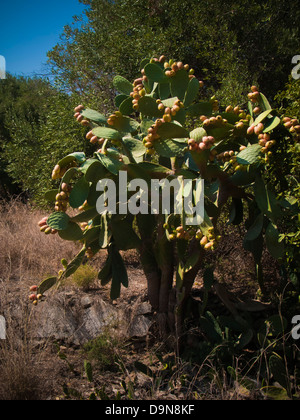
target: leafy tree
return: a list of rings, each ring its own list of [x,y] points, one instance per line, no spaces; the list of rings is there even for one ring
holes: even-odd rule
[[[106,0],[79,0],[87,6],[84,16],[75,18],[74,24],[66,27],[59,44],[49,52],[49,61],[54,72],[67,89],[80,94],[88,102],[97,100],[97,108],[105,112],[112,111],[113,96],[111,92],[113,75],[119,74],[131,80],[137,75],[142,58],[163,54],[180,58],[191,65],[199,76],[217,93],[220,101],[236,103],[241,101],[248,88],[244,80],[250,80],[255,83],[272,98],[278,90],[282,89],[290,73],[291,58],[295,55],[295,45],[299,45],[300,35],[298,22],[300,17],[300,12],[296,2],[274,0],[249,2],[245,0],[225,2],[221,1],[175,0],[171,2],[164,0],[117,0],[113,2]]]
[[[284,143],[282,142],[278,151],[277,158],[272,161],[269,170],[269,180],[277,191],[279,197],[288,197],[291,206],[295,206],[300,200],[300,147],[299,142],[295,142],[290,139],[286,139]],[[300,219],[298,213],[291,217],[282,219],[282,233],[281,238],[286,246],[286,272],[292,278],[294,283],[297,284],[297,277],[300,271]],[[278,94],[275,98],[279,106],[280,113],[287,115],[293,120],[300,119],[300,80],[295,80],[291,76],[284,90]],[[295,127],[287,122],[290,131],[295,134]]]
[[[40,204],[46,204],[43,197],[45,191],[51,187],[49,179],[53,165],[65,149],[72,151],[78,147],[80,151],[83,147],[83,136],[72,120],[72,109],[78,99],[66,94],[62,94],[45,80],[37,78],[19,78],[8,76],[7,80],[1,81],[1,102],[0,117],[2,121],[0,131],[1,147],[2,151],[1,157],[3,176],[0,180],[7,179],[6,188],[8,194],[13,192],[12,183],[18,185],[18,190],[23,192]]]
[[[35,126],[40,123],[41,115],[44,114],[45,96],[42,96],[48,83],[43,80],[36,78],[32,79],[21,77],[14,77],[8,74],[6,80],[1,80],[0,87],[0,163],[2,194],[6,197],[11,194],[21,192],[20,186],[21,178],[16,177],[10,172],[9,165],[14,160],[14,156],[12,152],[10,161],[4,150],[8,149],[12,146],[13,124],[17,123],[18,117],[22,116],[23,120],[27,122],[28,128],[32,127],[33,131]],[[20,137],[19,146],[21,151],[23,146]]]
[[[300,118],[300,79],[296,80],[290,77],[288,82],[283,90],[277,94],[275,98],[280,108],[280,111],[295,118]]]

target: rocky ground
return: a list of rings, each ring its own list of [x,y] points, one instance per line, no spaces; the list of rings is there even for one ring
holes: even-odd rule
[[[163,343],[157,341],[157,333],[152,310],[147,300],[145,279],[139,267],[128,267],[130,288],[122,290],[122,295],[118,302],[111,302],[109,298],[109,287],[100,288],[95,284],[85,291],[69,286],[47,294],[45,301],[34,307],[26,302],[25,289],[12,279],[8,285],[6,300],[2,306],[7,321],[7,340],[1,344],[2,374],[0,380],[0,398],[17,399],[88,399],[95,389],[100,390],[102,398],[117,399],[163,399],[172,400],[192,398],[201,381],[196,368],[185,362],[177,360],[175,354]],[[89,360],[93,368],[93,381],[89,383],[84,367],[85,360]],[[146,365],[156,374],[155,378],[144,374],[143,370]],[[140,363],[142,367],[137,369],[136,363]],[[193,378],[193,383],[185,378]]]
[[[9,206],[0,206],[0,315],[5,315],[7,330],[6,340],[0,340],[0,399],[19,400],[24,399],[87,399],[96,394],[99,399],[153,399],[164,400],[253,398],[252,394],[244,396],[234,383],[227,383],[222,375],[208,359],[200,365],[193,363],[187,358],[177,358],[169,344],[158,339],[155,317],[147,300],[146,281],[135,252],[129,252],[123,255],[128,269],[129,289],[122,288],[121,298],[113,303],[109,298],[109,286],[103,287],[96,281],[97,273],[106,258],[105,252],[91,262],[91,270],[87,273],[83,272],[80,278],[48,293],[45,300],[35,307],[28,301],[29,287],[61,269],[60,259],[64,257],[70,261],[79,249],[72,243],[66,244],[55,236],[50,238],[40,234],[36,223],[43,217],[43,213],[17,202]],[[257,287],[250,258],[241,252],[241,243],[236,240],[231,243],[227,240],[220,244],[219,253],[213,256],[216,267],[215,275],[219,282],[226,285],[226,289],[238,298],[238,303],[255,298]],[[210,309],[227,312],[227,308],[216,293],[212,292],[209,298]],[[203,291],[200,272],[193,290],[194,302],[201,302]],[[200,339],[193,332],[194,326],[190,325],[185,340],[188,348],[198,348],[194,341]],[[270,281],[277,281],[274,275],[276,269],[269,264],[270,270],[268,274]],[[26,219],[26,227],[20,228]],[[85,281],[85,275],[89,277],[89,282]],[[90,366],[93,372],[92,379],[90,373]]]

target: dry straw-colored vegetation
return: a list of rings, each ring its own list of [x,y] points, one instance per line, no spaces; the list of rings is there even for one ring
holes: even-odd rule
[[[48,343],[41,347],[36,347],[30,338],[30,320],[32,308],[27,301],[28,289],[31,284],[39,283],[43,277],[49,273],[55,273],[59,268],[60,262],[57,256],[58,251],[71,258],[76,249],[72,243],[63,245],[57,237],[47,238],[38,231],[37,224],[41,217],[41,211],[36,210],[16,199],[6,203],[0,203],[0,314],[5,315],[7,336],[5,341],[0,342],[0,399],[19,400],[31,400],[49,397],[50,383],[55,378],[49,376],[52,366],[42,362],[46,355],[45,349]]]
[[[74,399],[83,398],[87,400],[96,387],[100,389],[102,397],[129,399],[228,399],[261,398],[258,381],[250,392],[231,379],[226,372],[226,366],[222,369],[216,368],[213,354],[209,355],[198,364],[187,359],[180,359],[161,342],[149,339],[142,342],[127,342],[110,337],[109,331],[83,348],[64,347],[64,343],[55,343],[51,340],[37,342],[33,339],[31,322],[32,312],[36,309],[28,302],[28,289],[30,285],[39,283],[45,276],[54,274],[61,269],[61,254],[70,261],[79,248],[71,242],[64,242],[56,235],[47,237],[39,232],[37,223],[44,216],[43,212],[23,203],[19,200],[0,204],[0,315],[4,315],[6,319],[7,335],[6,340],[0,340],[0,400],[36,400],[69,398]],[[238,292],[242,296],[246,293],[252,295],[255,288],[250,274],[252,265],[250,260],[246,265],[241,262],[237,268],[229,258],[225,247],[218,257],[218,269],[216,273],[220,281],[227,280],[232,291]],[[89,266],[85,266],[65,287],[71,287],[92,293],[93,287],[98,288],[97,281],[92,283],[105,254]],[[131,253],[124,255],[134,286],[141,282],[136,256]],[[196,331],[191,328],[184,339],[192,350],[201,338]],[[83,367],[86,359],[93,365],[94,382],[89,384]],[[240,377],[247,366],[242,366],[241,360],[237,357],[231,364]],[[136,367],[135,362],[142,363],[141,367],[150,366],[153,378],[145,376]],[[200,276],[196,280],[195,297],[199,292],[202,285]],[[263,355],[251,362],[259,369]],[[130,289],[125,299],[130,302]],[[239,285],[235,282],[237,278],[242,279]],[[269,276],[274,282],[274,277],[270,271]],[[140,285],[134,292],[141,289]]]

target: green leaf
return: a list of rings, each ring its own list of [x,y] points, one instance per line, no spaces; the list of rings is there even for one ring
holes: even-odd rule
[[[119,277],[115,274],[114,273],[114,269],[112,265],[112,268],[113,272],[112,279],[110,295],[111,300],[115,300],[119,298],[121,293],[121,282]]]
[[[201,127],[195,129],[191,132],[190,133],[190,138],[195,140],[197,142],[201,142],[203,137],[207,136],[207,133],[205,129]]]
[[[119,220],[115,219],[112,219],[111,228],[114,239],[119,250],[124,250],[124,251],[132,249],[136,249],[140,246],[141,242],[140,238],[136,234],[133,229],[132,224],[128,219]]]
[[[275,194],[267,188],[262,177],[258,176],[257,175],[254,186],[255,199],[261,211],[269,217],[272,221],[276,221],[282,214],[281,209],[279,203],[276,199]]]
[[[233,198],[232,201],[229,218],[227,225],[231,225],[230,224],[234,225],[238,225],[242,222],[243,218],[243,203],[241,199],[237,198]]]
[[[187,107],[191,105],[193,101],[197,98],[200,88],[200,84],[198,79],[196,78],[192,78],[189,82],[185,96],[184,101],[184,106]]]
[[[51,228],[59,231],[64,230],[67,228],[70,220],[70,218],[66,213],[62,212],[55,212],[48,218],[47,223],[50,228],[51,226]]]
[[[211,321],[214,326],[214,328],[216,332],[222,340],[222,331],[218,322],[211,312],[209,311],[208,310],[205,314],[205,317],[209,320]]]
[[[75,208],[79,208],[86,201],[89,194],[89,181],[88,183],[86,179],[83,175],[77,182],[74,186],[70,194],[69,201],[70,206],[75,209]]]
[[[173,118],[174,118],[174,121],[178,121],[181,125],[184,125],[186,121],[186,112],[184,108],[181,108]]]
[[[161,175],[165,177],[168,174],[170,174],[170,169],[164,166],[151,162],[142,162],[138,164],[141,168],[150,173],[148,174],[153,176],[153,178],[161,177],[159,176]]]
[[[97,127],[92,130],[92,131],[94,135],[100,138],[108,139],[111,140],[115,140],[117,141],[122,139],[122,136],[120,132],[116,130],[110,128],[102,127]]]
[[[155,374],[153,372],[149,367],[142,363],[138,361],[137,360],[134,364],[135,368],[140,372],[149,377],[154,379],[155,378]]]
[[[67,228],[63,230],[60,230],[58,233],[61,239],[69,241],[78,241],[82,239],[83,237],[83,233],[81,229],[78,225],[77,223],[73,222],[70,221]]]
[[[140,125],[137,121],[126,116],[121,116],[123,117],[119,117],[115,120],[114,125],[115,129],[123,133],[129,134],[132,133],[137,133],[138,129],[139,129]]]
[[[252,341],[254,335],[252,329],[248,329],[248,330],[244,332],[240,335],[238,340],[236,344],[235,345],[235,350],[240,351],[244,348]]]
[[[260,114],[259,115],[255,120],[253,124],[255,126],[264,121],[273,110],[271,109],[269,109],[265,111]]]
[[[171,158],[172,157],[183,156],[185,152],[187,149],[187,145],[186,143],[176,142],[175,140],[167,139],[166,140],[160,141],[155,141],[154,146],[154,148],[159,155],[165,157]]]
[[[222,118],[227,120],[229,124],[234,125],[240,120],[239,116],[233,112],[227,113],[226,112],[219,114],[223,117]]]
[[[85,256],[86,250],[85,246],[69,264],[66,269],[65,274],[64,272],[64,277],[67,278],[74,274],[81,265],[83,262]]]
[[[123,260],[119,252],[116,248],[117,247],[113,247],[112,252],[112,269],[113,281],[114,283],[114,278],[118,279],[116,280],[122,283],[125,288],[128,288],[128,276],[126,268]]]
[[[120,94],[115,97],[115,104],[117,108],[119,108],[123,101],[128,100],[126,99],[131,99],[132,102],[132,98],[129,96],[124,94]]]
[[[161,83],[168,83],[169,81],[168,77],[165,75],[164,71],[161,67],[160,65],[153,63],[148,63],[144,68],[145,74],[147,77],[149,79],[154,82]]]
[[[147,183],[149,187],[151,183],[151,176],[147,170],[140,164],[136,164],[132,163],[127,165],[128,180],[130,180],[130,181],[137,178],[145,180]]]
[[[268,386],[261,388],[261,390],[266,397],[275,400],[280,401],[285,400],[289,400],[289,398],[286,389],[282,388],[278,386]]]
[[[244,328],[244,326],[231,316],[226,316],[222,315],[217,319],[219,319],[220,325],[225,328],[229,328],[231,330],[235,332],[239,332],[239,333],[243,332]]]
[[[284,389],[289,390],[290,386],[289,384],[290,378],[287,377],[287,373],[286,370],[285,365],[282,359],[278,354],[274,353],[270,356],[269,363],[270,372],[271,372],[273,376],[275,381],[279,383]]]
[[[269,205],[268,200],[266,188],[264,181],[261,176],[257,176],[255,180],[255,181],[254,187],[255,199],[259,208],[263,213],[267,214],[269,209]]]
[[[278,314],[277,314],[270,316],[265,322],[262,331],[265,327],[265,333],[266,331],[268,337],[271,337],[276,338],[279,336],[284,334],[286,329],[288,328],[288,322],[286,318]]]
[[[161,138],[161,140],[167,139],[184,138],[189,138],[189,132],[184,128],[180,125],[175,123],[167,123],[167,122],[163,124],[158,128],[157,133]]]
[[[257,217],[252,225],[247,232],[245,236],[245,240],[247,241],[251,241],[256,239],[261,233],[263,228],[264,220],[264,214],[262,213],[260,213]]]
[[[237,162],[238,164],[247,165],[256,164],[260,162],[261,154],[261,146],[258,144],[254,144],[250,146],[240,152],[237,156]]]
[[[64,183],[69,184],[72,179],[73,178],[78,174],[79,170],[79,168],[75,167],[71,167],[73,168],[68,169],[66,173],[64,175],[61,180],[61,186]],[[80,169],[81,171],[81,169],[85,163],[85,162],[81,165]]]
[[[220,331],[220,327],[217,322],[216,320],[210,312],[206,312],[205,316],[200,316],[199,322],[200,326],[200,327],[207,335],[210,340],[215,343],[221,343],[222,341],[222,332]]]
[[[110,239],[109,231],[108,226],[108,218],[107,214],[102,214],[101,216],[100,231],[99,240],[99,244],[100,248],[104,249],[108,247]]]
[[[174,77],[171,78],[171,92],[172,96],[176,96],[177,97],[181,100],[183,101],[185,97],[188,87],[190,81],[188,72],[186,70],[182,69],[178,71],[177,71]]]
[[[131,97],[127,97],[120,105],[119,107],[119,111],[124,115],[128,115],[126,116],[133,114],[134,112],[133,106],[132,99]]]
[[[47,291],[53,287],[57,282],[57,277],[50,277],[46,279],[39,285],[38,289],[37,294],[41,294],[42,295]]]
[[[159,97],[162,101],[168,98],[170,98],[169,97],[171,93],[170,88],[170,84],[168,83],[160,83],[159,86]]]
[[[117,176],[119,172],[122,168],[123,167],[123,163],[122,163],[117,160],[105,155],[101,153],[96,153],[96,155],[104,167],[112,174]]]
[[[78,215],[71,218],[70,221],[77,223],[82,223],[87,222],[95,218],[98,214],[96,208],[92,208],[88,210],[79,214]]]
[[[133,86],[128,80],[121,76],[116,76],[113,81],[113,84],[117,91],[123,94],[128,95],[133,91]]]
[[[239,186],[244,186],[252,184],[255,180],[257,171],[257,167],[253,165],[254,166],[248,166],[246,171],[238,171],[233,174],[230,178],[231,181],[234,185]]]
[[[140,98],[138,102],[139,108],[140,113],[146,116],[153,118],[153,117],[158,118],[162,118],[163,114],[163,111],[158,110],[158,104],[157,104],[155,99],[149,96],[145,96]]]
[[[150,59],[149,58],[145,58],[141,61],[140,66],[140,70],[144,69],[144,68],[150,61]]]
[[[260,92],[259,103],[260,107],[265,110],[272,110],[272,108],[269,102],[265,96],[261,93]]]
[[[140,127],[141,132],[143,136],[146,136],[148,134],[148,130],[153,124],[153,119],[144,117],[141,122]]]
[[[201,232],[202,232],[204,236],[208,236],[210,233],[209,229],[213,228],[213,224],[206,211],[205,209],[204,211],[204,219],[201,225],[200,226]]]
[[[98,279],[101,280],[101,285],[104,286],[105,286],[111,281],[112,277],[112,258],[111,253],[109,253],[105,263],[98,275]]]
[[[284,255],[284,243],[279,241],[280,237],[279,232],[274,224],[270,222],[266,230],[265,236],[266,238],[266,244],[268,249],[270,253],[274,258],[279,259],[283,257]]]
[[[176,113],[177,114],[173,117],[174,121],[178,121],[181,125],[184,125],[185,124],[186,116],[186,112],[184,108],[182,108]],[[178,97],[171,97],[173,98],[169,98],[162,100],[163,105],[166,107],[172,108],[174,105],[177,100],[178,102]]]
[[[94,110],[87,108],[81,112],[82,116],[100,125],[102,124],[106,124],[107,122],[107,121],[106,117],[102,114]]]
[[[184,273],[188,273],[189,271],[193,269],[193,268],[197,263],[199,260],[199,251],[197,251],[188,257],[187,261],[184,266]]]
[[[90,227],[86,230],[83,233],[83,240],[86,246],[87,247],[88,247],[92,244],[98,242],[97,240],[98,240],[100,232],[100,227],[98,226],[94,226],[96,227]]]
[[[75,152],[71,154],[70,154],[59,161],[58,164],[61,168],[63,168],[67,166],[71,163],[75,161],[76,161],[80,164],[84,163],[86,159],[86,157],[85,153],[81,152]]]
[[[206,129],[207,132],[209,136],[213,136],[216,140],[218,142],[222,140],[224,140],[226,141],[228,136],[229,136],[234,128],[234,126],[233,126],[228,123],[227,124],[222,126],[223,127],[217,127],[211,126],[213,127],[208,126]],[[219,145],[218,143],[217,146]]]
[[[110,158],[114,160],[119,161],[120,157],[120,152],[117,148],[113,147],[109,148],[106,148],[105,155]],[[108,173],[108,171],[106,177],[110,177]],[[125,155],[124,158],[126,158]]]
[[[172,108],[174,106],[175,102],[176,102],[180,99],[176,96],[175,97],[167,98],[164,100],[162,100],[163,105],[166,107]]]
[[[134,157],[140,157],[144,155],[146,151],[146,149],[142,141],[136,139],[131,137],[127,137],[123,139],[123,142],[126,147],[131,153],[133,156]]]
[[[53,189],[55,190],[50,190],[45,193],[44,197],[47,201],[51,202],[55,202],[56,200],[57,193],[58,195],[60,191],[57,189]]]
[[[279,117],[275,116],[267,120],[267,124],[265,124],[265,127],[263,131],[265,133],[267,133],[273,130],[278,126],[280,125],[281,121]]]
[[[104,178],[107,177],[108,173],[107,169],[106,169],[98,159],[90,159],[87,161],[88,165],[81,169],[85,176],[86,181],[89,182],[95,183]]]
[[[260,264],[260,260],[261,261],[264,244],[262,232],[256,239],[252,241],[248,241],[244,239],[243,245],[244,249],[252,253],[253,256],[256,264]]]
[[[212,105],[210,102],[206,102],[200,101],[201,102],[192,105],[187,108],[187,113],[192,117],[198,117],[202,115],[209,117],[212,115]]]
[[[84,363],[84,368],[87,378],[89,382],[93,382],[93,371],[91,363],[89,361],[85,360]]]

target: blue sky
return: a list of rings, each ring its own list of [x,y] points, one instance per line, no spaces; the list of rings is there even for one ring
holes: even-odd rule
[[[14,0],[7,1],[2,0],[0,4],[0,55],[4,56],[6,61],[6,71],[16,75],[31,76],[43,74],[47,74],[47,69],[45,66],[47,59],[47,52],[54,47],[57,43],[65,25],[72,23],[72,16],[80,14],[86,7],[77,0],[26,0],[28,1]]]

